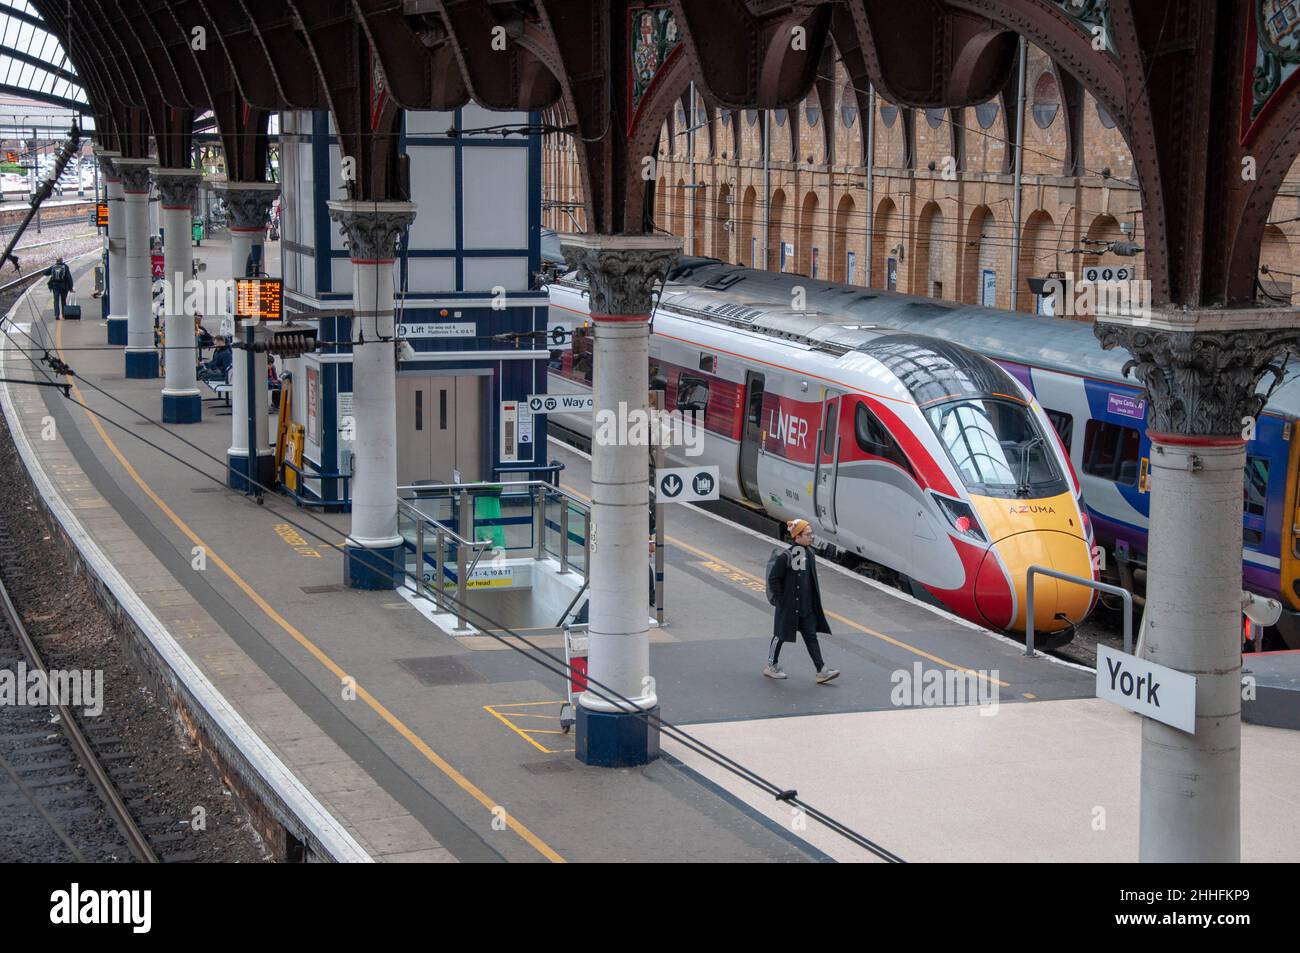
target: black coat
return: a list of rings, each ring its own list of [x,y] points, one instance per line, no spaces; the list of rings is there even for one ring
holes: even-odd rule
[[[212,356],[206,364],[210,373],[223,374],[231,367],[232,361],[232,349],[228,344],[215,349]]]
[[[816,619],[816,632],[830,634],[830,628],[823,610],[816,570],[816,561],[812,549],[795,545],[776,558],[767,580],[768,589],[776,595],[774,626],[773,634],[783,642],[794,642],[798,631],[800,616],[811,614]],[[791,562],[791,554],[802,547],[806,554],[806,568],[802,571],[794,569]]]

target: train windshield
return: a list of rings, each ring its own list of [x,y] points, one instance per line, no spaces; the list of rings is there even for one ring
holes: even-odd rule
[[[925,410],[928,421],[941,440],[969,490],[991,496],[1020,497],[1042,497],[1066,492],[1067,486],[1056,460],[1051,438],[1043,432],[1028,407],[1008,400],[970,397],[946,402]]]

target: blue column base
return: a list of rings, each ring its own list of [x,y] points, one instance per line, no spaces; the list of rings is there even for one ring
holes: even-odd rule
[[[126,351],[125,356],[125,378],[130,379],[155,379],[160,376],[159,367],[159,354],[155,351]]]
[[[124,318],[107,318],[107,345],[125,346],[128,342],[128,319]]]
[[[345,548],[345,584],[350,588],[366,590],[389,590],[397,588],[403,576],[404,565],[401,545],[384,548],[366,548],[347,544]]]
[[[247,455],[236,455],[227,452],[227,485],[240,492],[248,492],[247,473]],[[253,478],[263,488],[270,488],[274,487],[275,466],[273,453],[259,454],[256,459],[256,471]]]
[[[592,766],[613,767],[630,767],[648,764],[659,757],[659,726],[642,715],[625,712],[592,711],[579,704],[576,707],[576,756],[579,761]],[[661,711],[657,705],[646,713],[657,717]]]
[[[162,398],[162,418],[164,423],[171,423],[184,424],[201,422],[202,417],[202,399],[200,394],[184,395],[176,395],[163,393]]]

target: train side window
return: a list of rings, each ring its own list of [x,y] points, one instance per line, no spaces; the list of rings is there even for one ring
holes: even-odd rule
[[[859,402],[855,411],[854,427],[857,444],[862,451],[885,459],[897,464],[909,473],[913,473],[910,463],[901,448],[886,428],[864,402]]]
[[[1106,479],[1122,485],[1134,486],[1138,483],[1140,450],[1140,434],[1136,429],[1098,420],[1089,420],[1085,429],[1082,467],[1085,473]]]
[[[1072,451],[1072,444],[1073,416],[1067,413],[1044,408],[1046,414],[1062,441],[1067,455]]]
[[[1264,517],[1266,512],[1269,471],[1269,462],[1268,458],[1248,454],[1243,492],[1244,496],[1244,512],[1247,517]]]
[[[709,385],[707,381],[682,373],[678,380],[675,405],[677,410],[700,412],[706,412],[709,399]]]
[[[587,383],[591,383],[593,374],[593,345],[589,328],[574,328],[572,340],[572,351],[571,364],[574,376],[580,377]]]

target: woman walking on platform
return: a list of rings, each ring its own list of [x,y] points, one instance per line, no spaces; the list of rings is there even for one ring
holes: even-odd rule
[[[775,552],[769,562],[767,580],[769,602],[775,607],[774,630],[763,675],[782,680],[788,676],[779,666],[779,654],[784,643],[796,641],[796,635],[801,635],[816,670],[816,681],[820,684],[829,682],[840,674],[838,670],[826,667],[822,657],[817,633],[831,634],[822,606],[813,550],[814,535],[810,523],[802,518],[787,522],[787,528],[795,543],[786,550]]]

